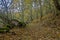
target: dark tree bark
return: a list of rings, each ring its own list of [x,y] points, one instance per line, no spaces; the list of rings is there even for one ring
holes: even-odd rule
[[[59,0],[53,0],[54,2],[55,7],[60,11],[60,7]]]

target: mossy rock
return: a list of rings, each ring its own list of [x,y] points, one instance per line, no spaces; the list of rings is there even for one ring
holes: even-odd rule
[[[12,19],[9,23],[4,26],[9,27],[7,28],[11,29],[15,27],[26,27],[26,23],[25,22],[21,22],[15,19]]]
[[[12,24],[6,24],[6,27],[10,29],[14,28],[14,25]]]
[[[21,27],[25,27],[26,25],[26,23],[25,22],[21,22],[16,19],[12,19],[10,23],[11,23],[11,25],[15,27],[16,26]]]

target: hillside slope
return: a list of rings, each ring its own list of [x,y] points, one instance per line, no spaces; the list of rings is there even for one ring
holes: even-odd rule
[[[53,15],[53,14],[49,14],[46,16],[42,17],[42,20],[38,19],[37,19],[33,21],[31,22],[33,23],[28,24],[27,27],[23,28],[15,28],[11,30],[10,29],[10,33],[2,34],[0,36],[0,40],[4,40],[2,39],[7,40],[60,40],[60,15],[56,16]]]

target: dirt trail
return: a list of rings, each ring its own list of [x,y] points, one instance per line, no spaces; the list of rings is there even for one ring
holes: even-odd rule
[[[42,21],[39,20],[41,19],[38,19],[31,22],[33,23],[28,24],[27,27],[23,28],[15,28],[11,30],[9,30],[13,33],[0,34],[0,40],[60,40],[60,16],[55,17],[54,18],[52,14],[50,15],[49,13],[49,15],[42,18]]]

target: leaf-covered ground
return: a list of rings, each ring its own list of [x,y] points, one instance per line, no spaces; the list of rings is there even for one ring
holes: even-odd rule
[[[55,16],[52,14],[48,14],[48,15],[43,17],[42,20],[38,19],[37,19],[33,21],[31,21],[33,22],[29,24],[24,28],[17,28],[19,27],[13,28],[11,31],[10,29],[10,33],[0,34],[0,40],[60,40],[60,15],[56,16]]]

